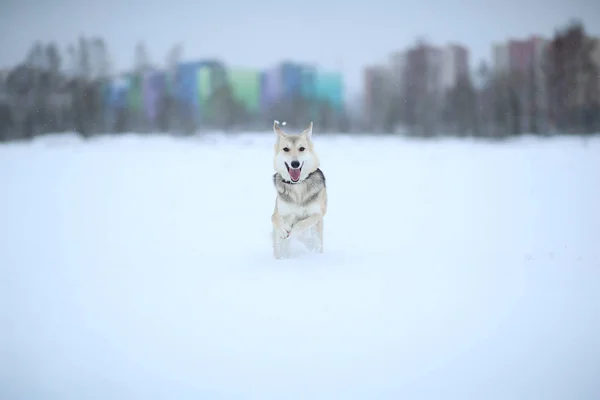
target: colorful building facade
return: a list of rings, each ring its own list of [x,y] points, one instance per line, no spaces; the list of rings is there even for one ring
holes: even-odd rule
[[[171,98],[176,105],[179,118],[191,121],[195,124],[210,123],[219,112],[218,107],[211,103],[216,92],[227,84],[233,98],[245,111],[247,115],[265,116],[276,113],[281,104],[294,104],[300,99],[308,105],[310,118],[318,116],[318,108],[326,104],[331,109],[336,112],[342,112],[344,104],[343,79],[339,72],[323,72],[310,65],[287,62],[262,70],[241,67],[229,68],[216,61],[206,60],[202,61],[180,63],[169,71],[153,70],[114,79],[107,84],[106,93],[104,97],[110,120],[117,110],[125,108],[138,119],[143,118],[152,129],[155,125],[165,98]]]

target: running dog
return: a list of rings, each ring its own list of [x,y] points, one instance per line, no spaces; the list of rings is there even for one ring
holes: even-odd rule
[[[272,219],[273,231],[272,235],[274,256],[276,259],[289,258],[289,243],[291,237],[296,236],[311,250],[319,253],[323,253],[323,219],[327,211],[327,200],[326,181],[323,172],[319,169],[320,163],[312,142],[312,134],[313,122],[300,134],[289,134],[282,131],[277,120],[272,127],[277,139],[274,149],[274,169],[273,182],[277,193]]]

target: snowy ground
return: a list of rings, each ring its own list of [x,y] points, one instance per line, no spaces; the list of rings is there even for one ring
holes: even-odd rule
[[[222,138],[104,137],[84,141],[68,136],[45,137],[30,143],[0,145],[0,399],[463,399],[600,399],[600,141],[562,138],[495,143],[451,140],[428,142],[375,138],[320,137],[314,133],[329,188],[329,211],[325,221],[325,254],[300,254],[293,260],[273,261],[269,236],[274,193],[271,182],[273,135]]]

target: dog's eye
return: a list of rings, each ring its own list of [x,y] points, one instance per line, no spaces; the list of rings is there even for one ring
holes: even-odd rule
[[[283,149],[285,152],[289,152],[290,149],[288,147],[284,147]]]
[[[299,150],[301,152],[302,152],[306,149],[304,147],[300,147]]]

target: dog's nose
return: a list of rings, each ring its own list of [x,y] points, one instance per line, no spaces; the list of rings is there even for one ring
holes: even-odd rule
[[[298,168],[300,165],[301,164],[297,161],[292,161],[291,163],[291,167],[294,168]]]

